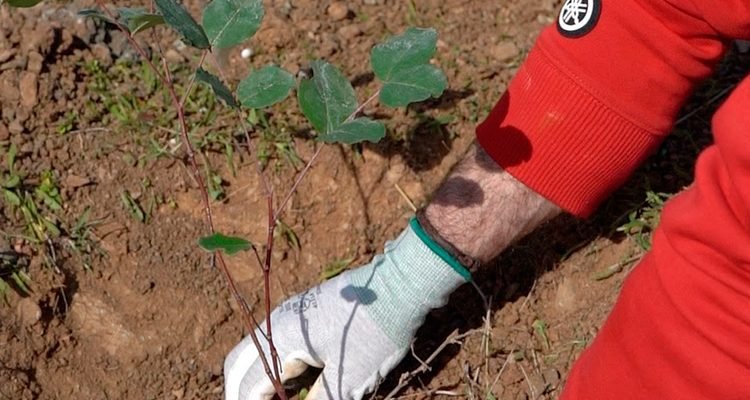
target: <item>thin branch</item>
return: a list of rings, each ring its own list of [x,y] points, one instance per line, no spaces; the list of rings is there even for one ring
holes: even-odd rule
[[[725,95],[736,87],[736,84],[733,84],[723,89],[711,98],[698,107],[677,120],[674,124],[674,126],[679,125],[688,120],[698,113],[703,110],[707,107],[724,97]]]
[[[273,334],[271,320],[271,292],[270,281],[271,259],[274,241],[274,234],[276,227],[276,218],[271,217],[275,216],[274,207],[274,191],[269,179],[261,167],[259,163],[256,163],[257,172],[263,184],[267,199],[269,219],[267,229],[268,234],[267,238],[265,259],[262,262],[260,256],[256,253],[256,257],[262,270],[264,282],[264,305],[266,316],[265,320],[266,324],[266,337],[269,347],[273,372],[272,379],[274,383],[281,382],[280,366],[281,362],[273,338]],[[252,153],[252,143],[246,123],[239,110],[235,108],[235,114],[240,122],[248,144],[248,152]],[[227,80],[221,64],[214,53],[211,53],[211,57],[222,81],[226,82]]]
[[[401,375],[398,385],[387,394],[384,400],[389,400],[394,399],[396,395],[408,385],[412,379],[418,375],[428,371],[430,367],[429,366],[445,349],[448,346],[452,344],[458,344],[462,339],[482,331],[479,329],[471,330],[459,335],[457,328],[448,337],[424,362],[421,362],[419,367],[409,372],[407,372]]]
[[[197,77],[195,72],[192,76],[180,102],[180,103],[184,108],[184,106],[192,91],[192,89]],[[201,68],[209,52],[208,50],[204,50],[200,59],[198,65],[197,69]]]
[[[143,49],[135,40],[127,28],[118,22],[113,14],[105,5],[102,0],[96,0],[97,3],[113,22],[123,33],[131,44],[141,56],[167,89],[175,107],[177,108],[182,138],[185,144],[189,161],[193,171],[194,178],[197,182],[200,190],[210,233],[215,232],[211,207],[207,189],[196,160],[194,150],[190,141],[183,105],[177,94],[165,60],[165,75],[162,75]],[[223,258],[222,253],[216,253],[221,271],[233,296],[241,309],[245,325],[253,342],[257,349],[263,350],[254,330],[258,325],[246,301],[240,294]],[[277,393],[282,400],[286,400],[285,392],[278,377],[278,371],[274,377],[271,371],[262,351],[259,351],[264,369],[271,380]],[[275,362],[273,367],[277,369]]]
[[[311,158],[307,163],[296,179],[291,189],[286,196],[277,209],[274,215],[274,220],[277,222],[281,214],[289,202],[296,191],[298,187],[307,174],[311,168],[313,164],[321,152],[324,146],[320,145]]]
[[[399,183],[395,183],[394,185],[397,191],[407,203],[412,210],[412,211],[416,213],[418,209],[414,203],[404,190],[397,184]]]

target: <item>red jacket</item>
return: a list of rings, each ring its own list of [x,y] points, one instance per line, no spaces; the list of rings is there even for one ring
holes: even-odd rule
[[[505,169],[534,190],[573,214],[587,217],[604,198],[625,181],[634,169],[657,147],[670,130],[677,113],[694,87],[709,75],[730,44],[730,39],[750,39],[750,0],[566,0],[557,25],[546,29],[497,106],[476,132],[484,149]],[[610,399],[750,399],[750,77],[737,88],[712,121],[715,141],[698,159],[695,184],[666,204],[652,250],[628,278],[617,305],[592,346],[584,353],[570,375],[562,398],[567,400]]]

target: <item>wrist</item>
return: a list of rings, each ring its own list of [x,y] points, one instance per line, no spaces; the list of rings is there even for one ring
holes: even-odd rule
[[[467,281],[471,281],[471,272],[477,271],[483,262],[466,254],[440,235],[439,231],[434,227],[427,217],[424,208],[418,211],[414,219],[411,220],[410,224],[412,228],[427,246],[431,248],[439,255],[449,264],[461,275],[464,276]]]
[[[475,261],[477,265],[487,263],[496,257],[511,244],[530,232],[542,223],[559,214],[561,210],[556,205],[530,189],[496,164],[479,145],[474,145],[438,189],[429,205],[425,208],[421,220],[424,226],[430,226],[433,232],[432,236],[443,242],[443,247],[455,249],[455,254]]]

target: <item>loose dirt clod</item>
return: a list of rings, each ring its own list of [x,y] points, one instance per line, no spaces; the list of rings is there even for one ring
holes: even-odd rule
[[[32,108],[37,104],[38,100],[38,74],[31,72],[23,72],[19,82],[19,89],[21,97],[21,104],[27,108]]]
[[[18,302],[17,309],[17,314],[20,321],[22,325],[27,327],[32,326],[38,322],[41,318],[42,314],[42,310],[36,302],[30,298],[24,298]]]
[[[345,2],[336,1],[330,4],[327,10],[329,17],[334,21],[340,21],[347,18],[350,12],[349,8]]]

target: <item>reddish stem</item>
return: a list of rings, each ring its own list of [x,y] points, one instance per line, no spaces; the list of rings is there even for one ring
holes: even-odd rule
[[[267,230],[268,234],[266,246],[266,252],[264,261],[262,261],[256,250],[256,257],[262,270],[264,282],[264,303],[266,315],[266,337],[271,355],[271,361],[273,369],[273,380],[280,382],[281,378],[279,368],[281,362],[273,338],[272,324],[270,319],[271,313],[271,291],[270,284],[271,256],[273,247],[274,239],[273,235],[276,227],[275,219],[271,221],[270,216],[275,215],[273,205],[273,201],[274,193],[273,188],[265,172],[260,168],[260,164],[257,164],[257,172],[263,184],[267,199],[269,220]],[[249,130],[239,110],[235,109],[235,113],[239,120],[245,134],[248,145],[248,152],[252,153],[250,146],[252,142],[249,136]],[[221,79],[226,82],[227,80],[222,67],[215,55],[211,53],[212,59]]]
[[[182,138],[186,146],[187,155],[190,162],[194,177],[199,186],[210,233],[214,234],[215,230],[208,192],[196,160],[194,150],[190,141],[184,111],[184,105],[177,95],[170,73],[165,61],[165,75],[162,75],[147,55],[144,49],[137,43],[128,30],[117,21],[113,13],[103,4],[103,0],[96,0],[97,4],[108,15],[111,20],[123,33],[131,44],[141,56],[163,84],[167,88],[174,105],[177,109]],[[286,400],[286,396],[279,377],[277,363],[273,362],[275,374],[272,373],[266,357],[263,355],[262,346],[255,332],[258,325],[247,303],[239,292],[221,253],[217,251],[215,254],[219,261],[219,268],[227,283],[228,288],[241,309],[244,323],[254,344],[259,351],[261,362],[277,393],[282,400]],[[205,51],[201,59],[201,65],[205,57]],[[276,349],[271,346],[273,355]],[[271,332],[269,326],[269,341]],[[267,302],[267,312],[269,307]]]

